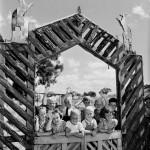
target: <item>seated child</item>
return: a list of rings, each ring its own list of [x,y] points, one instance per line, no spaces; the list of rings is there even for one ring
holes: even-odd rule
[[[110,134],[111,133],[115,130],[115,126],[116,127],[118,123],[117,119],[113,119],[112,111],[110,107],[108,106],[109,107],[104,107],[101,111],[101,115],[104,116],[105,116],[105,118],[101,118],[100,121],[100,123],[98,125],[98,131],[101,132]]]
[[[101,97],[97,97],[99,98],[96,98],[94,106],[95,106],[94,114],[94,118],[97,122],[98,125],[100,118],[103,116],[100,116],[101,109],[105,106],[105,100]]]
[[[79,122],[80,115],[80,111],[76,109],[73,109],[71,112],[70,117],[70,121],[67,121],[66,126],[66,131],[65,129],[66,135],[67,136],[72,136],[73,135],[77,137],[84,137],[84,129],[81,122]]]
[[[52,115],[52,119],[49,119],[47,124],[46,127],[46,131],[52,131],[53,137],[57,138],[55,137],[58,136],[60,132],[64,132],[65,131],[66,123],[65,121],[61,119],[62,117],[62,116],[59,111],[60,110],[57,109],[53,110]]]
[[[85,109],[85,118],[82,122],[83,128],[85,129],[85,133],[87,133],[88,135],[88,133],[92,135],[93,136],[95,136],[98,130],[97,129],[97,123],[95,119],[93,118],[94,116],[94,108],[91,106],[87,106]]]
[[[44,132],[46,127],[47,122],[46,119],[46,108],[44,107],[39,106],[37,109],[38,113],[38,117],[36,114],[35,119],[35,131],[38,132]]]
[[[84,110],[83,108],[81,111],[81,120],[82,122],[85,118],[85,108],[89,106],[91,105],[91,100],[89,96],[85,96],[85,98],[84,96],[82,101],[85,106]]]
[[[68,95],[66,99],[64,101],[65,106],[63,114],[63,120],[67,121],[66,122],[70,120],[70,116],[71,112],[74,108],[72,102],[72,95]]]

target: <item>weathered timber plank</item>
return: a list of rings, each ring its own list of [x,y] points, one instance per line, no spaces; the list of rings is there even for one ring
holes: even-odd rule
[[[6,59],[13,67],[13,68],[17,69],[15,70],[18,71],[22,76],[23,74],[24,79],[25,78],[32,83],[34,83],[33,76],[31,76],[23,69],[19,66],[17,62],[13,60],[11,56],[8,54],[10,53],[8,53],[4,50],[0,49],[0,52]]]
[[[68,35],[71,36],[74,41],[78,43],[77,44],[82,42],[83,39],[81,37],[77,37],[71,29],[67,26],[65,22],[61,21],[60,20],[59,24]]]
[[[13,102],[13,100],[8,97],[4,92],[0,91],[0,98],[6,103],[15,111],[23,118],[26,120],[27,120],[31,123],[29,124],[33,124],[34,122],[33,118],[28,114],[19,106]]]
[[[137,129],[139,129],[140,126],[144,126],[145,122],[144,118],[139,124],[138,122],[136,128],[133,129],[135,130],[131,130],[131,129],[130,127],[127,133],[127,134],[124,135],[123,142],[123,144],[126,148],[128,143],[129,144],[131,140],[131,139],[134,135],[134,133],[135,133]]]
[[[85,45],[89,45],[90,47],[90,45],[97,34],[99,29],[99,28],[96,24],[93,29],[92,29],[90,34],[85,43]]]
[[[1,84],[14,95],[17,99],[19,101],[32,111],[34,111],[34,108],[32,104],[31,106],[31,103],[24,98],[18,91],[14,88],[3,78],[2,77],[0,74],[0,84]]]
[[[112,41],[111,43],[104,52],[103,57],[107,57],[112,50],[118,45],[118,40],[116,38],[113,43]]]
[[[79,36],[81,36],[81,32],[73,23],[70,18],[66,18],[65,20],[71,27]]]
[[[19,134],[18,134],[13,130],[6,124],[2,121],[0,119],[0,124],[3,129],[13,137],[11,138],[13,138],[26,148],[30,148],[31,147],[25,140],[21,138]]]
[[[135,74],[130,82],[126,87],[127,90],[132,88],[138,81],[138,80],[142,74],[142,69],[140,68],[136,74],[135,72]],[[121,91],[125,85],[121,84]]]
[[[131,104],[132,106],[134,102],[135,103],[136,103],[134,107],[132,108],[133,107],[128,108],[128,115],[127,113],[128,117],[127,116],[126,120],[123,125],[124,127],[128,127],[127,126],[129,127],[129,124],[133,121],[132,120],[134,121],[134,118],[138,111],[140,111],[143,106],[143,101],[142,103],[143,97],[142,95],[140,98],[136,98],[138,99]]]
[[[42,55],[46,57],[47,56],[50,54],[48,53],[46,48],[44,47],[43,46],[35,36],[35,34],[31,31],[30,30],[28,37],[30,42],[40,51]]]
[[[39,60],[37,56],[33,50],[32,50],[31,46],[27,45],[24,45],[23,47],[34,60],[37,61]]]
[[[8,142],[12,143],[10,142],[19,142],[19,141],[15,139],[11,136],[5,136],[5,138]],[[25,135],[20,135],[19,134],[20,138],[25,139]]]
[[[44,33],[42,30],[35,30],[35,34],[37,39],[42,43],[40,44],[44,44],[42,45],[47,49],[46,52],[48,50],[52,52],[53,53],[60,51],[60,48],[56,46],[55,45]]]
[[[110,60],[113,64],[114,61],[124,49],[124,46],[122,44],[121,46],[117,48],[115,52],[111,55],[111,58]]]
[[[93,25],[93,23],[86,19],[83,23],[84,25],[81,30],[82,35],[89,27]]]
[[[61,50],[65,50],[67,47],[67,45],[61,41],[61,39],[54,33],[50,27],[48,28],[43,28],[43,30],[47,37],[51,39],[50,40],[54,41],[54,43],[60,48],[59,52]]]
[[[98,53],[109,43],[111,38],[113,38],[113,36],[107,33],[105,33],[103,38],[104,38],[100,44],[98,46],[96,50],[97,54]]]
[[[131,57],[131,55],[127,54],[126,55],[122,55],[124,56],[116,62],[116,63],[120,69],[121,70],[124,66],[124,64],[129,57]]]
[[[109,61],[109,60],[106,59],[99,54],[93,50],[92,50],[83,44],[82,43],[78,45],[81,47],[82,47],[82,48],[96,57],[100,59],[115,69],[117,68],[117,66]]]
[[[0,64],[0,69],[6,73],[4,74],[8,74],[7,75],[11,80],[15,82],[26,92],[33,98],[34,97],[34,93],[33,90],[29,89],[25,83],[11,71],[8,67],[3,64]]]
[[[132,123],[128,124],[128,126],[126,125],[125,127],[123,124],[122,129],[122,133],[127,133],[127,129],[128,131],[131,127],[134,131],[133,126],[134,128],[137,124],[138,126],[139,120],[141,120],[142,117],[144,117],[145,110],[143,106],[141,110],[140,111],[140,113],[139,111],[133,119]],[[136,119],[137,116],[138,119]],[[142,113],[143,113],[143,114],[142,115]]]
[[[132,75],[135,70],[137,67],[141,62],[140,60],[142,59],[138,58],[136,62],[132,68],[128,73],[124,79],[125,80],[121,81],[121,84],[124,85],[126,84],[129,78],[132,80],[134,76],[135,75]],[[136,73],[136,72],[135,71],[135,73]]]
[[[19,150],[17,147],[12,144],[13,143],[8,142],[4,136],[0,134],[0,141],[2,141],[9,149],[14,150]]]
[[[4,108],[3,109],[1,105],[0,109],[0,113],[2,114],[13,124],[22,132],[27,136],[31,138],[35,135],[34,134],[33,131],[28,129],[24,124],[19,121],[9,112]]]
[[[8,45],[8,42],[6,46],[9,48],[7,49],[12,51],[10,52],[14,52],[13,53],[22,63],[27,65],[31,70],[34,70],[34,68],[33,64],[30,63],[32,62],[30,62],[25,58],[23,54],[19,53],[18,52],[15,48],[14,49],[10,43]]]
[[[136,60],[136,56],[134,56],[126,63],[128,64],[124,64],[126,65],[122,68],[121,73],[121,75],[125,73],[127,71],[128,67],[132,65]]]

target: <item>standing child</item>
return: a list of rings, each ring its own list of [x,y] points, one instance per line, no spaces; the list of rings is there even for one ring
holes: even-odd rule
[[[81,111],[81,120],[82,122],[85,118],[85,110],[86,108],[87,107],[91,105],[91,98],[89,96],[85,96],[85,98],[84,96],[82,101],[85,106],[85,109],[84,107]]]
[[[91,106],[87,106],[85,109],[85,118],[82,122],[83,128],[85,129],[85,133],[90,134],[93,136],[95,136],[98,130],[97,129],[97,123],[95,119],[93,118],[94,116],[94,108]]]
[[[52,116],[52,120],[49,120],[46,126],[46,131],[52,131],[53,137],[56,138],[59,134],[60,132],[64,132],[65,130],[66,122],[60,118],[62,118],[62,116],[59,111],[60,110],[56,109],[54,111],[53,109]]]
[[[116,127],[118,123],[117,119],[113,119],[112,111],[110,107],[108,106],[109,107],[104,107],[101,112],[101,115],[105,117],[100,119],[100,123],[98,124],[98,128],[99,132],[106,133],[110,134],[111,133],[115,130],[115,126]]]
[[[66,129],[65,133],[66,131],[66,136],[72,136],[73,135],[77,137],[84,137],[84,129],[81,122],[79,122],[80,114],[79,110],[75,109],[71,111],[70,120],[71,121],[67,121],[66,125]]]
[[[37,110],[38,110],[38,114],[39,115],[35,116],[35,131],[38,132],[44,132],[46,127],[47,122],[46,121],[46,108],[44,107],[39,106]]]
[[[101,97],[97,97],[99,98],[96,98],[94,106],[95,106],[94,114],[94,118],[97,122],[98,125],[100,118],[103,116],[100,116],[100,113],[102,109],[105,105],[105,100]]]

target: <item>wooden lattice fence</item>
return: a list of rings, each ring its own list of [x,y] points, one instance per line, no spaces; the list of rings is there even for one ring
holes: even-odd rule
[[[24,134],[20,136],[17,132],[11,130],[3,120],[1,122],[1,127],[11,135],[10,137],[0,136],[0,139],[9,149],[16,148],[11,142],[17,141],[22,144],[24,148],[32,147],[29,141],[37,142],[33,130],[34,120],[34,82],[35,62],[39,61],[40,59],[39,55],[45,57],[51,56],[53,54],[62,52],[76,45],[78,45],[91,54],[111,66],[116,70],[116,81],[117,89],[118,109],[120,116],[119,121],[119,125],[123,135],[122,144],[123,142],[123,149],[129,150],[132,149],[142,150],[145,146],[145,123],[143,99],[143,67],[142,56],[138,55],[133,52],[128,50],[120,41],[83,16],[78,14],[69,17],[30,31],[28,38],[28,44],[10,43],[6,43],[4,42],[0,44],[0,54],[6,60],[0,63],[1,76],[0,79],[1,90],[0,88],[1,96],[1,100],[8,105],[22,117],[25,123],[25,125],[15,117],[1,104],[0,113],[4,116]],[[25,111],[11,99],[15,98],[20,103],[26,107]],[[86,142],[91,142],[89,138],[86,138]],[[13,84],[7,81],[10,79]],[[89,143],[89,149],[95,149],[91,148]],[[136,143],[140,138],[140,142]],[[42,148],[37,148],[38,149],[42,150]],[[35,141],[32,139],[35,137]],[[41,143],[35,143],[39,145]],[[114,146],[110,147],[110,150]],[[105,149],[109,149],[109,148],[102,148]],[[111,143],[110,141],[106,143]],[[36,146],[34,146],[35,150]]]

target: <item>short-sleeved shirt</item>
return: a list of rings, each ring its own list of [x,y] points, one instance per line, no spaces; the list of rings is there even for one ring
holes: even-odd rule
[[[45,132],[46,131],[47,119],[44,120],[46,121],[40,122],[39,123],[39,131],[37,132]]]
[[[72,124],[70,121],[67,121],[66,126],[67,127],[72,131],[77,131],[75,130],[83,131],[84,130],[83,126],[81,122],[78,122],[77,125]]]
[[[109,130],[113,129],[117,126],[118,122],[118,120],[116,119],[112,119],[112,121],[113,122],[109,123],[108,122],[106,119],[102,118],[100,119],[100,123],[103,123],[103,128],[105,129],[109,129]]]
[[[55,129],[55,133],[63,132],[64,131],[66,126],[66,122],[64,120],[60,120],[60,123],[57,125],[56,125],[52,123],[52,130],[54,131]]]
[[[92,119],[91,122],[90,122],[85,119],[85,120],[82,121],[83,128],[86,130],[90,130],[93,131],[96,127],[97,129],[97,123],[95,119]]]

